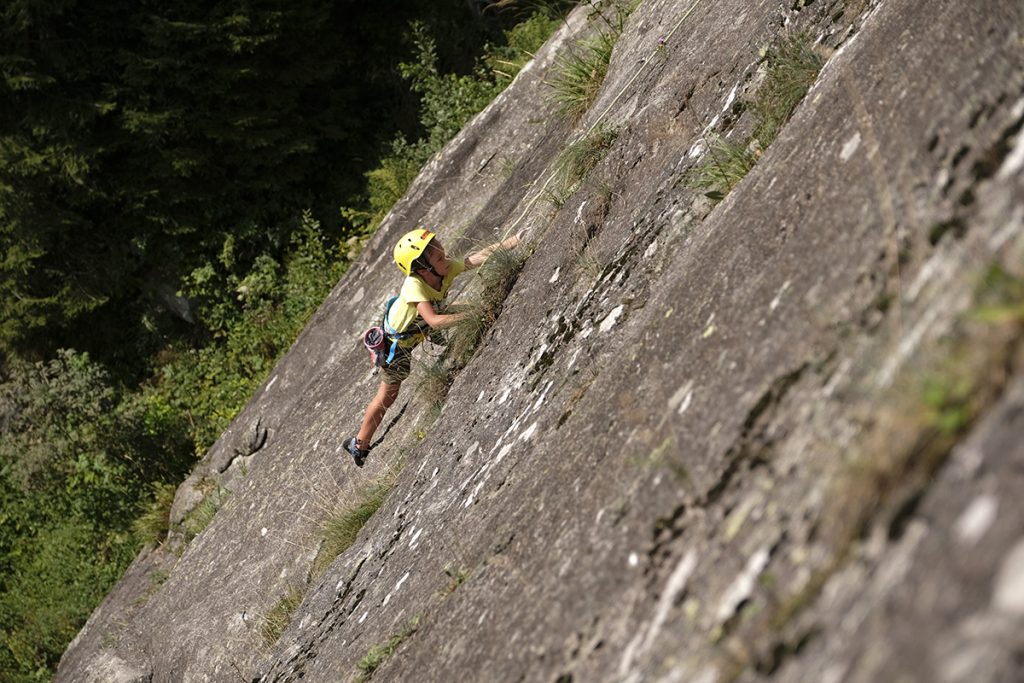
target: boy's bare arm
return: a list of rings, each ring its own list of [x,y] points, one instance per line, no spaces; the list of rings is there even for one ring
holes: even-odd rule
[[[430,301],[422,301],[417,303],[417,311],[426,323],[432,328],[437,329],[447,327],[455,324],[465,317],[463,314],[438,314]]]
[[[521,233],[518,233],[502,241],[491,245],[471,254],[465,258],[465,266],[467,270],[475,268],[484,263],[491,254],[499,249],[511,249],[517,247],[521,240]]]

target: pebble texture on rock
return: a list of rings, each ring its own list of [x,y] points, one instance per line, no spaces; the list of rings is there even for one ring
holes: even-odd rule
[[[574,125],[555,118],[547,86],[555,56],[595,27],[581,6],[508,89],[431,161],[256,395],[179,491],[174,517],[181,519],[198,500],[199,481],[214,479],[232,495],[180,558],[156,548],[141,555],[65,654],[56,681],[338,681],[355,679],[369,650],[404,633],[373,679],[409,681],[823,681],[1010,682],[1024,680],[1024,390],[1020,300],[1005,302],[1004,315],[978,316],[979,282],[992,270],[1024,278],[1024,8],[1018,0],[807,0],[644,0],[628,20],[597,101]],[[402,415],[361,471],[340,450],[376,387],[358,338],[400,279],[389,256],[396,238],[418,224],[437,227],[450,251],[467,251],[527,224],[536,246],[497,319],[431,424],[411,378],[389,416]],[[741,136],[755,125],[747,102],[764,77],[763,50],[802,32],[828,57],[810,92],[744,180],[717,205],[685,181],[714,136]],[[405,463],[383,505],[326,573],[310,582],[325,507],[365,485],[402,458]],[[607,155],[559,209],[537,198],[564,147],[601,121],[619,132]],[[970,367],[971,396],[935,406],[922,397],[922,383]],[[305,595],[276,644],[263,643],[261,618],[293,587]],[[171,573],[158,587],[149,578],[158,567]]]

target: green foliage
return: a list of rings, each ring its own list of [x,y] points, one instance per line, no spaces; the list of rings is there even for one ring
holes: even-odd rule
[[[419,98],[418,121],[421,136],[411,143],[405,134],[398,134],[389,144],[377,167],[365,173],[366,190],[341,208],[341,215],[357,232],[371,233],[408,189],[424,164],[461,130],[464,125],[506,87],[557,27],[563,13],[569,10],[570,3],[554,2],[539,6],[524,20],[504,31],[502,39],[486,45],[482,56],[467,75],[443,70],[440,66],[436,39],[437,30],[422,22],[411,22],[408,38],[414,49],[413,60],[400,62],[399,71]]]
[[[555,188],[550,195],[554,204],[559,207],[573,194],[578,191],[588,174],[605,156],[618,135],[618,131],[602,123],[597,126],[585,136],[565,147],[555,162]]]
[[[993,324],[1019,323],[1024,321],[1024,278],[1016,276],[998,266],[988,268],[978,285],[975,295],[976,305],[971,314],[972,319]]]
[[[618,36],[607,30],[599,30],[595,35],[572,46],[564,53],[557,58],[554,77],[550,84],[553,89],[553,97],[558,114],[571,121],[576,121],[585,113],[596,98],[605,77],[613,49]]]
[[[740,182],[753,167],[759,156],[775,139],[778,133],[815,81],[824,62],[823,58],[806,35],[796,34],[785,38],[780,46],[766,52],[767,70],[764,82],[760,85],[750,105],[758,120],[752,138],[735,144],[717,136],[712,139],[706,159],[687,174],[687,182],[692,188],[705,190],[709,198],[719,201]]]
[[[374,646],[366,654],[357,664],[360,674],[356,681],[360,683],[364,683],[370,679],[375,671],[389,659],[403,642],[418,630],[422,616],[415,616],[410,620],[402,631],[391,636],[386,643]]]
[[[68,642],[75,636],[85,619],[130,562],[137,549],[127,533],[108,535],[97,532],[89,521],[75,516],[62,520],[55,520],[29,537],[22,537],[19,552],[13,555],[8,554],[0,600],[0,670],[6,680],[48,681]]]
[[[691,187],[705,190],[708,197],[716,201],[720,200],[739,183],[753,167],[756,159],[746,144],[736,144],[717,136],[712,139],[705,160],[689,172],[687,180]]]
[[[231,494],[229,490],[211,483],[207,487],[204,497],[186,516],[182,523],[182,527],[185,533],[186,540],[190,541],[200,534],[209,526],[218,510],[226,503]]]
[[[468,364],[484,334],[495,322],[503,304],[526,260],[527,256],[522,249],[496,249],[478,269],[476,274],[479,281],[479,292],[459,308],[454,308],[453,312],[464,314],[462,318],[448,329],[449,342],[447,357],[452,363],[452,370],[446,378],[446,387],[452,380],[456,372]]]
[[[177,488],[174,484],[169,484],[156,482],[150,486],[153,499],[147,504],[140,506],[141,514],[132,521],[132,528],[136,541],[143,545],[151,543],[160,543],[166,536],[170,528],[169,516]]]
[[[261,635],[266,646],[271,647],[277,642],[283,632],[291,622],[292,616],[301,603],[304,596],[304,591],[294,587],[289,589],[267,613],[263,618],[263,623],[261,627]]]
[[[758,89],[751,107],[760,121],[753,135],[762,149],[766,149],[774,140],[779,130],[788,119],[814,82],[824,63],[824,59],[816,49],[810,37],[804,34],[796,34],[787,37],[780,46],[767,52],[767,74],[763,83]]]
[[[258,258],[249,273],[235,274],[221,263],[209,263],[190,275],[187,292],[197,303],[200,317],[209,327],[216,343],[197,349],[177,349],[159,371],[157,381],[146,387],[142,396],[152,413],[178,415],[186,423],[197,453],[203,453],[223,431],[264,379],[347,268],[347,263],[324,246],[319,236],[319,225],[307,211],[291,240],[292,250],[282,265],[265,255]]]
[[[558,114],[569,121],[576,121],[587,111],[596,98],[604,81],[615,45],[624,28],[627,19],[637,5],[618,0],[605,10],[594,4],[590,4],[594,10],[590,19],[599,25],[592,35],[569,46],[567,50],[556,58],[553,80],[548,84],[552,87],[552,97]]]
[[[393,477],[385,476],[373,482],[363,493],[361,499],[356,505],[344,506],[332,512],[321,525],[321,531],[324,537],[324,542],[313,564],[311,574],[315,577],[322,575],[334,560],[354,543],[359,531],[383,503],[393,484]]]

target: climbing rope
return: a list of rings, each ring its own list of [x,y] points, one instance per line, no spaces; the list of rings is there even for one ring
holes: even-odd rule
[[[658,44],[647,58],[643,59],[640,65],[634,72],[630,78],[622,87],[600,115],[583,134],[570,144],[574,144],[592,134],[608,115],[613,107],[644,70],[652,63],[653,59],[659,51],[665,48],[672,37],[698,6],[702,4],[704,0],[695,0],[675,23],[669,32],[660,39]],[[544,195],[553,179],[558,175],[557,167],[549,174],[541,187],[527,204],[520,216],[508,226],[502,235],[501,240],[507,238],[532,209],[539,199]],[[537,185],[535,180],[532,185]]]

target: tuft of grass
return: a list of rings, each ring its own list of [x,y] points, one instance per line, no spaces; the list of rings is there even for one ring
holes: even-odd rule
[[[614,47],[624,28],[627,19],[640,3],[617,0],[599,5],[593,2],[588,2],[593,11],[588,19],[600,23],[600,27],[589,37],[570,45],[566,52],[555,59],[553,79],[547,84],[552,88],[551,96],[558,115],[570,121],[576,121],[586,112],[597,97],[606,75]]]
[[[687,182],[692,188],[705,190],[706,196],[718,202],[740,182],[753,167],[756,160],[755,156],[745,144],[737,144],[720,137],[715,137],[710,144],[705,160],[688,173]]]
[[[427,403],[430,414],[427,421],[432,422],[440,413],[446,399],[453,378],[444,357],[423,365],[423,374],[417,385],[416,391]],[[449,341],[449,349],[453,342]]]
[[[283,632],[292,621],[292,616],[303,600],[304,594],[303,590],[291,587],[262,618],[261,634],[264,643],[268,648],[273,646],[278,640]]]
[[[595,127],[593,131],[565,147],[555,162],[555,173],[556,189],[552,191],[552,195],[558,198],[558,209],[565,200],[579,189],[591,170],[603,159],[618,136],[618,130],[602,123]]]
[[[456,568],[451,565],[447,565],[443,570],[449,581],[445,588],[441,593],[441,597],[446,597],[454,592],[467,580],[470,575],[470,570],[463,567]]]
[[[780,46],[769,51],[766,57],[768,66],[765,81],[758,89],[751,107],[760,120],[753,136],[765,150],[774,140],[778,132],[814,83],[824,63],[824,58],[816,49],[810,36],[801,33],[788,36]]]
[[[320,526],[324,541],[311,569],[311,576],[316,578],[322,575],[334,560],[354,543],[360,530],[380,507],[393,485],[393,475],[387,474],[371,483],[363,493],[359,502],[354,505],[341,506],[325,519]]]
[[[496,320],[501,308],[528,256],[520,247],[516,249],[499,249],[493,252],[477,271],[480,288],[479,294],[473,299],[452,310],[465,314],[460,321],[448,328],[449,342],[448,354],[456,371],[468,363],[485,333]]]
[[[370,679],[375,671],[391,657],[402,643],[410,636],[418,630],[422,615],[417,615],[411,619],[402,631],[391,636],[387,642],[380,645],[373,646],[357,664],[360,674],[356,681],[360,683],[364,683]]]
[[[177,487],[172,484],[158,483],[151,485],[153,500],[143,508],[142,512],[132,523],[133,535],[140,544],[159,543],[165,539],[170,529],[169,515],[174,499]]]
[[[212,521],[216,513],[225,503],[232,493],[225,488],[216,485],[203,499],[199,504],[188,513],[182,523],[187,542],[192,540],[206,529]]]
[[[552,98],[558,115],[570,121],[576,121],[587,111],[596,98],[604,81],[614,46],[619,35],[610,29],[601,29],[594,35],[569,47],[566,52],[557,58],[554,67],[555,75],[549,84],[553,90]]]

